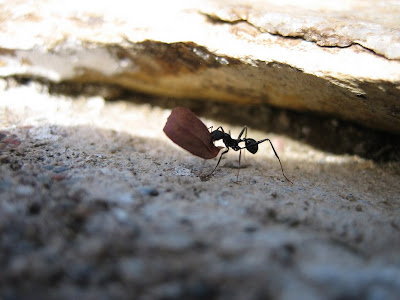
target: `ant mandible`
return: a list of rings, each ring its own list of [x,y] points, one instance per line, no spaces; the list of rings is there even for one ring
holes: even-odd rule
[[[239,151],[239,167],[240,169],[241,155],[241,150],[244,149],[248,150],[249,152],[253,154],[257,153],[258,149],[258,145],[266,141],[270,143],[272,149],[280,164],[282,174],[287,181],[293,184],[287,177],[284,173],[282,164],[278,155],[274,148],[274,147],[270,139],[267,138],[257,141],[251,138],[247,138],[247,126],[244,126],[239,135],[237,139],[233,139],[230,134],[225,132],[222,126],[219,126],[216,130],[212,130],[213,126],[212,126],[207,129],[211,130],[211,139],[213,143],[218,140],[222,140],[226,148],[225,152],[222,152],[215,167],[210,174],[205,177],[207,177],[212,175],[219,165],[223,155],[224,155],[228,152],[230,148],[235,151]],[[239,143],[244,143],[244,146],[240,147]],[[242,136],[244,133],[246,137],[242,138]],[[238,171],[237,178],[238,180],[239,173]]]

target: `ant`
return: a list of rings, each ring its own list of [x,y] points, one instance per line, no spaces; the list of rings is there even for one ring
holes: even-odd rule
[[[215,167],[210,174],[205,177],[211,176],[217,168],[223,156],[228,152],[230,148],[235,151],[239,151],[239,167],[240,169],[241,155],[241,150],[244,149],[248,150],[249,152],[253,154],[257,153],[258,149],[258,145],[266,141],[270,143],[272,149],[280,164],[281,170],[283,175],[287,181],[293,184],[293,182],[288,179],[284,173],[282,164],[278,155],[270,139],[267,138],[257,141],[251,138],[247,138],[247,126],[244,126],[239,135],[237,139],[232,138],[230,134],[225,132],[222,126],[219,126],[216,130],[212,130],[213,126],[209,127],[212,143],[219,140],[222,140],[226,148],[225,152],[222,152]],[[242,147],[238,144],[243,143],[245,144]],[[242,134],[246,134],[244,138],[242,138]],[[237,175],[237,181],[239,174],[239,169]]]
[[[280,164],[281,170],[283,175],[287,181],[293,184],[285,175],[283,169],[280,159],[276,152],[272,143],[269,139],[265,139],[258,141],[251,138],[247,138],[247,127],[245,126],[241,131],[237,139],[233,139],[230,134],[225,132],[220,125],[216,130],[212,130],[213,126],[207,128],[205,124],[192,112],[188,109],[183,107],[177,107],[172,110],[168,118],[163,130],[168,137],[176,144],[196,156],[206,159],[210,159],[215,158],[223,147],[215,146],[214,142],[220,140],[225,144],[226,150],[220,156],[216,166],[211,173],[204,177],[208,177],[212,175],[217,168],[222,158],[231,148],[235,151],[239,151],[239,168],[241,160],[241,150],[245,149],[254,155],[258,150],[258,144],[268,141],[270,144]],[[238,181],[239,171],[238,169],[237,179]],[[243,133],[245,137],[242,139]]]

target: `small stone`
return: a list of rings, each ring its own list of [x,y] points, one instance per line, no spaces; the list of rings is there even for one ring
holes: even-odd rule
[[[159,194],[158,190],[156,188],[152,187],[140,187],[136,190],[141,194],[143,195],[154,196],[158,196]]]
[[[132,281],[136,281],[142,278],[145,267],[143,261],[137,258],[125,258],[120,261],[119,266],[119,270],[121,274],[122,279],[129,282]]]
[[[21,196],[29,196],[33,194],[34,193],[34,189],[30,186],[26,185],[19,185],[16,189],[16,193]]]
[[[162,249],[170,251],[182,251],[191,248],[194,244],[193,238],[190,234],[182,233],[178,234],[174,233],[165,233],[167,234],[149,236],[147,241],[149,245],[153,247],[158,249]]]
[[[253,233],[257,231],[258,230],[257,226],[253,225],[247,225],[246,227],[245,225],[244,231],[248,233]]]
[[[114,201],[119,204],[124,205],[126,205],[131,204],[135,202],[135,199],[131,193],[127,192],[128,193],[123,193],[115,195],[114,197]]]
[[[2,191],[6,190],[12,186],[12,183],[8,181],[2,180],[0,180],[0,190],[4,190]]]
[[[3,139],[2,142],[7,145],[12,147],[16,147],[20,145],[21,143],[21,141],[15,136],[10,136],[10,137]]]
[[[352,202],[356,201],[356,197],[352,194],[350,193],[344,197],[346,198],[346,199]]]
[[[155,287],[151,290],[151,296],[153,296],[157,299],[174,300],[182,299],[183,290],[181,284],[178,282],[167,282],[169,283],[164,283]]]
[[[191,176],[192,174],[191,170],[186,168],[180,167],[175,167],[174,171],[175,175],[180,176]]]
[[[59,167],[55,167],[53,170],[53,172],[57,173],[61,173],[66,171],[67,169],[68,171],[68,167],[64,166],[57,166]]]
[[[0,132],[0,141],[1,141],[8,135],[4,133],[5,132]]]
[[[41,209],[41,205],[39,203],[35,202],[33,203],[31,203],[28,207],[27,211],[29,215],[36,215],[40,213]]]
[[[14,161],[10,163],[10,166],[11,170],[16,171],[20,170],[22,168],[22,164],[17,161]]]
[[[114,146],[110,148],[110,152],[111,154],[115,154],[115,153],[120,151],[121,150],[118,146]]]
[[[194,298],[192,299],[213,299],[216,297],[218,290],[217,288],[207,283],[203,282],[197,282],[192,284],[191,284],[186,288],[186,292],[189,296]]]
[[[286,243],[273,250],[272,254],[274,258],[284,265],[289,265],[293,263],[293,256],[294,256],[296,252],[296,246],[290,243]]]
[[[51,177],[51,178],[56,181],[60,181],[65,179],[66,177],[66,176],[61,174],[57,174]]]
[[[94,270],[93,266],[92,266],[88,264],[81,264],[77,265],[74,265],[70,268],[68,276],[77,284],[83,286],[89,283],[90,278],[93,274]]]

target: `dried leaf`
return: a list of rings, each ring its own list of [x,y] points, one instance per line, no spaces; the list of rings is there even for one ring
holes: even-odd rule
[[[211,134],[203,122],[192,112],[188,109],[182,107],[178,107],[173,109],[169,117],[163,130],[168,137],[175,143],[192,154],[205,159],[211,159],[217,156],[222,147],[216,147],[211,140]]]

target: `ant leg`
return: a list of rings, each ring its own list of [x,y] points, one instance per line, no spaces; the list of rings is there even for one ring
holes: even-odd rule
[[[221,160],[223,155],[227,153],[229,150],[229,148],[226,149],[228,150],[226,150],[221,154],[217,163],[215,167],[212,171],[211,173],[206,176],[207,177],[211,176],[217,168]]]
[[[222,126],[218,126],[220,127],[217,127],[215,131],[218,131],[216,130],[221,129],[222,132],[225,133]],[[214,130],[212,130],[213,126],[212,126],[208,127],[208,130],[212,129],[210,130],[212,131]]]
[[[271,141],[269,140],[271,139],[264,139],[259,141],[258,141],[253,145],[257,145],[266,141],[268,141],[270,144],[272,149],[280,164],[281,170],[283,175],[286,180],[292,184],[293,184],[293,182],[289,180],[285,174],[284,173],[282,164],[278,155],[274,148],[274,147]],[[247,146],[242,148],[241,149],[247,148]]]
[[[241,148],[239,151],[238,169],[237,174],[237,180],[236,180],[238,183],[238,179],[240,170],[241,156]]]
[[[219,126],[219,128],[218,126],[216,130],[221,129],[221,130],[224,134],[226,132],[224,131],[222,126]]]
[[[238,137],[238,140],[240,140],[239,142],[242,142],[243,140],[241,140],[241,136],[242,136],[244,132],[245,134],[245,138],[243,139],[246,140],[247,136],[247,126],[245,125],[241,131]],[[239,158],[239,168],[240,166],[240,157],[241,153],[240,151]],[[245,151],[243,157],[245,160],[245,156],[246,152]]]
[[[247,126],[244,126],[240,133],[238,137],[238,140],[240,140],[242,135],[243,135],[244,132],[245,134],[245,139],[247,136]]]

